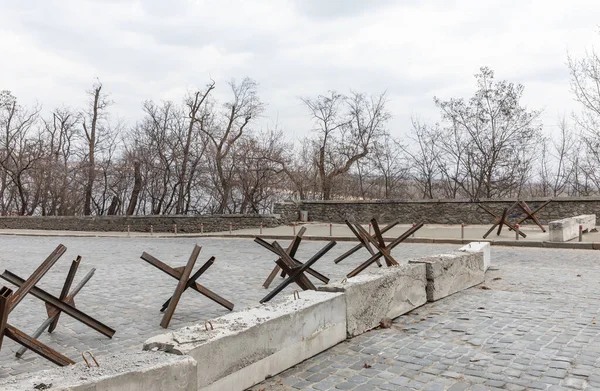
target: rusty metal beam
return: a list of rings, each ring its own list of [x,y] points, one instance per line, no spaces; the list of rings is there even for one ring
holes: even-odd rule
[[[508,222],[507,217],[508,213],[516,206],[518,205],[519,201],[514,202],[509,208],[505,208],[502,215],[500,216],[497,215],[489,209],[481,204],[476,205],[482,209],[495,218],[495,222],[487,232],[483,236],[484,240],[498,225],[498,230],[497,235],[500,235],[503,224],[507,226],[510,230],[516,230],[515,226]],[[527,235],[520,230],[519,229],[519,235],[526,239]]]
[[[336,264],[353,254],[364,246],[362,242],[359,238],[360,243],[348,251],[336,258],[334,261]],[[381,229],[381,234],[385,233],[400,223],[399,219],[392,222],[392,223],[388,224],[385,228]],[[357,232],[354,232],[354,230],[351,226],[351,223],[346,219],[346,223],[358,238]],[[378,260],[377,262],[378,266],[382,267]],[[366,249],[370,252],[373,250],[369,248]],[[370,254],[374,256],[374,251]],[[374,234],[369,236],[374,237]]]
[[[173,315],[180,298],[187,286],[190,275],[201,250],[201,247],[196,245],[184,269],[181,274],[180,278],[174,293],[172,297],[170,298],[170,302],[165,312],[162,320],[160,324],[163,328],[167,328]]]
[[[115,330],[100,322],[76,308],[69,305],[41,289],[34,286],[30,289],[29,293],[41,300],[57,308],[68,315],[83,323],[106,336],[110,338],[114,335]],[[13,284],[20,287],[27,281],[7,270],[6,270],[0,277]]]
[[[375,252],[370,245],[371,235],[367,233],[363,235],[364,229],[362,232],[356,229],[361,226],[358,224],[352,223],[345,219],[346,226],[347,225],[353,234],[357,237],[359,241],[361,246],[365,247],[372,256]],[[377,259],[376,262],[379,267],[382,267],[382,264]],[[339,258],[333,261],[337,263],[344,258]],[[347,251],[344,255],[349,253]]]
[[[47,304],[46,304],[48,311],[48,318],[40,326],[30,337],[37,339],[50,325],[54,320],[58,320],[61,311],[58,309]],[[91,269],[90,271],[65,298],[63,301],[70,305],[74,307],[74,298],[93,276],[96,269]],[[16,354],[16,357],[21,358],[27,350],[27,348],[23,346]],[[48,332],[52,332],[54,330],[48,330]]]
[[[76,274],[81,260],[79,255],[72,263],[66,279],[59,297],[59,300],[64,301],[68,294]],[[58,323],[60,316],[60,312],[58,312],[49,326],[48,330],[50,333],[54,331]]]
[[[196,281],[209,267],[213,265],[216,258],[216,257],[213,256],[197,271],[190,277],[185,287],[184,292],[193,285]],[[163,305],[160,311],[163,312],[167,309],[170,303],[171,299],[170,297]]]
[[[9,313],[17,306],[30,290],[34,288],[39,281],[66,251],[66,247],[64,245],[60,244],[46,259],[30,276],[27,280],[24,280],[12,297],[9,309]]]
[[[329,282],[329,278],[328,278],[320,273],[311,268],[307,269],[307,273],[320,280],[321,281],[326,284]],[[273,246],[273,245],[267,242],[264,239],[256,237],[258,238],[255,238],[255,242],[259,244],[265,248],[278,255],[277,250],[276,252]],[[303,263],[292,257],[292,259],[296,264],[301,266]]]
[[[302,240],[303,235],[306,230],[306,227],[302,227],[298,233],[288,247],[286,251],[293,259]],[[263,288],[268,288],[272,282],[276,277],[280,270],[282,270],[280,266],[276,265],[267,278],[263,284]],[[262,239],[257,237],[254,241],[262,245],[261,240],[265,243],[268,243]],[[282,271],[281,277],[285,277],[285,271]],[[267,247],[269,250],[271,249]]]
[[[497,235],[498,237],[501,233],[501,232],[503,225],[506,221],[508,210],[506,207],[504,210],[501,218],[498,225]]]
[[[289,269],[289,271],[286,271],[289,276],[292,272],[302,266],[300,262],[293,260],[277,242],[274,242],[273,245],[278,253],[279,254],[285,254],[280,258],[281,264],[286,265]],[[302,273],[296,279],[297,283],[302,282],[301,286],[304,291],[308,289],[313,290],[317,290],[313,283],[309,280],[307,276]]]
[[[75,364],[75,362],[51,348],[36,340],[30,337],[21,331],[9,325],[8,324],[5,332],[6,336],[25,347],[33,351],[39,355],[60,366],[66,366]]]
[[[14,295],[12,289],[3,286],[0,290],[0,349],[1,349],[3,337],[5,336],[35,352],[41,356],[58,365],[64,366],[74,364],[74,362],[53,349],[34,339],[12,326],[7,322],[9,312],[10,304]]]
[[[420,223],[413,227],[412,227],[388,245],[387,248],[390,251],[398,245],[405,240],[411,235],[425,225],[422,223]],[[376,260],[383,256],[382,252],[378,252],[360,265],[352,271],[346,276],[349,278],[354,277],[363,271]]]
[[[519,206],[526,216],[517,221],[517,224],[520,224],[528,219],[530,219],[534,221],[542,231],[542,232],[546,232],[546,231],[541,222],[535,214],[542,210],[546,206],[553,200],[547,200],[536,208],[537,209],[533,210],[523,201],[519,201]]]
[[[9,288],[4,286],[5,287],[0,288],[0,350],[1,350],[3,339],[7,325],[8,316],[10,307],[10,302],[13,295],[13,291]]]
[[[335,241],[329,243],[314,255],[305,263],[301,267],[296,267],[292,270],[290,270],[290,273],[286,279],[281,283],[272,291],[267,294],[260,302],[261,304],[269,301],[275,297],[278,294],[287,286],[291,283],[296,281],[300,275],[306,271],[307,272],[310,267],[332,248],[336,245]],[[273,245],[276,251],[281,257],[285,257],[285,252],[277,242],[274,242]]]
[[[378,224],[374,218],[371,222],[374,230],[376,239],[372,237],[365,231],[363,227],[357,224],[356,227],[360,233],[368,239],[378,251],[382,253],[384,257],[387,266],[397,265],[398,263],[391,255],[387,249],[380,230]]]
[[[198,283],[195,283],[190,286],[190,288],[198,292],[229,310],[233,310],[234,304],[225,299]],[[178,280],[181,278],[181,272],[173,268],[147,253],[143,252],[141,259],[142,259],[165,273]]]

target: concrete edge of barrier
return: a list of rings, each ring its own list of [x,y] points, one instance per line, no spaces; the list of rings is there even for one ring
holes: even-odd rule
[[[483,257],[484,271],[487,271],[491,263],[491,244],[488,242],[471,242],[466,245],[458,249],[458,251],[470,253],[476,253],[480,252],[483,253]]]
[[[319,287],[319,291],[330,292],[343,292],[346,304],[347,334],[349,338],[359,335],[378,326],[383,318],[396,318],[426,303],[427,299],[426,289],[427,285],[425,265],[420,264],[400,264],[400,265],[373,270],[373,271],[340,281],[333,282]]]
[[[523,240],[508,240],[506,241],[492,241],[491,244],[495,246],[519,247],[528,247],[539,248],[544,247],[543,242],[539,241]]]
[[[540,248],[544,247],[551,248],[579,249],[586,250],[600,250],[600,242],[557,242],[522,240],[459,239],[455,238],[406,238],[405,243],[446,244],[467,244],[474,241],[481,242],[487,242],[494,246],[523,247]],[[132,235],[133,238],[217,238],[244,239],[253,239],[256,237],[260,237],[264,239],[281,240],[292,240],[294,235],[273,235],[265,234],[261,235],[251,234],[213,234],[209,233],[199,234],[172,234],[156,233],[152,235]],[[1,232],[0,236],[26,236],[49,237],[62,237],[66,236],[79,237],[100,237],[130,239],[130,237],[99,233],[82,233],[74,234],[69,231],[65,231],[65,234],[59,233],[19,233]],[[356,242],[356,238],[347,236],[317,236],[305,235],[303,238],[308,241],[326,241],[349,242]],[[391,242],[396,238],[384,237],[385,242]]]
[[[567,242],[576,238],[581,234],[580,229],[584,232],[589,232],[595,229],[596,225],[596,214],[590,214],[588,215],[580,215],[558,220],[550,221],[548,225],[549,237],[549,242]]]
[[[485,281],[484,256],[484,252],[467,252],[458,251],[454,252],[419,258],[408,261],[411,263],[423,263],[426,265],[427,285],[427,298],[430,302],[439,300],[450,295],[479,284]]]
[[[598,249],[600,243],[586,242],[555,242],[545,241],[543,243],[543,247],[550,248],[573,249]]]
[[[479,239],[432,238],[407,238],[404,243],[447,244],[468,244],[474,242],[486,242],[493,246],[522,247],[541,248],[545,247],[552,248],[581,249],[588,250],[596,250],[600,249],[600,242],[554,242],[526,240],[501,240]],[[283,240],[291,240],[295,237],[291,235],[224,235],[219,236],[207,234],[208,237],[243,238],[251,238],[260,237],[264,239]],[[315,236],[305,235],[303,239],[309,241],[319,241],[356,242],[356,238],[352,237],[328,236]],[[392,242],[394,238],[384,237],[385,242]]]
[[[4,391],[33,391],[41,389],[48,389],[59,391],[87,391],[92,390],[115,391],[125,389],[131,391],[159,391],[173,389],[184,391],[197,391],[197,363],[193,358],[185,356],[176,356],[163,353],[159,354],[147,352],[113,354],[99,358],[99,368],[88,358],[92,367],[88,368],[84,363],[32,373],[28,373],[5,379],[0,380],[0,389]]]
[[[144,350],[161,350],[172,353],[186,355],[195,359],[198,364],[198,390],[240,390],[248,388],[297,364],[329,348],[346,339],[346,309],[345,298],[342,293],[330,293],[314,291],[302,291],[297,300],[288,294],[265,304],[222,316],[211,321],[211,325],[194,325],[148,339],[144,344]]]

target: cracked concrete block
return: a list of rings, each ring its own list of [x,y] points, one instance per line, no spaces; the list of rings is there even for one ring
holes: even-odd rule
[[[465,289],[484,282],[485,276],[483,252],[468,253],[460,252],[455,252],[447,254],[442,254],[408,261],[414,264],[426,264],[427,286],[427,301],[435,301]]]
[[[319,291],[336,292],[344,292],[346,301],[347,337],[354,337],[378,326],[383,318],[395,318],[427,303],[426,288],[426,266],[422,264],[402,264],[397,266],[384,267],[338,282],[319,287]]]
[[[565,242],[577,238],[579,235],[579,227],[581,224],[583,232],[590,232],[596,229],[596,217],[595,213],[590,215],[582,215],[549,222],[549,242]]]
[[[47,388],[53,391],[155,391],[170,390],[197,391],[197,368],[196,363],[192,358],[170,355],[163,353],[139,352],[134,353],[97,357],[100,367],[93,366],[89,369],[84,363],[37,372],[33,374],[29,373],[5,379],[0,380],[0,390],[7,391],[33,391]]]
[[[470,253],[483,252],[484,267],[484,271],[487,271],[491,263],[491,246],[489,242],[472,242],[460,248],[458,251],[466,252]]]
[[[549,224],[549,241],[554,242],[565,242],[578,237],[578,227],[574,218],[566,218],[559,220],[551,221]]]
[[[191,356],[198,362],[198,389],[208,391],[233,391],[244,390],[301,362],[337,344],[346,339],[346,309],[343,294],[308,291],[300,292],[300,299],[294,300],[291,296],[287,295],[260,306],[225,315],[212,321],[213,330],[209,324],[194,325],[151,338],[144,343],[144,350],[159,350],[174,354]]]

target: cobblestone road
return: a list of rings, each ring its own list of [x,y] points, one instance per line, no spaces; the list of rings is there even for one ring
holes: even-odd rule
[[[5,268],[26,279],[59,243],[66,244],[68,251],[37,285],[58,297],[72,259],[79,255],[83,256],[75,284],[93,267],[97,268],[96,274],[76,298],[78,308],[117,330],[113,339],[109,339],[67,316],[63,315],[56,330],[52,334],[44,333],[40,340],[76,361],[81,361],[81,351],[91,350],[100,359],[106,353],[141,350],[142,344],[148,337],[165,332],[159,325],[161,318],[159,307],[173,292],[177,284],[175,280],[139,259],[142,252],[147,251],[173,267],[184,266],[196,242],[203,247],[196,269],[214,254],[218,260],[198,281],[234,303],[237,310],[256,304],[267,292],[260,286],[274,265],[274,257],[266,250],[248,239],[225,239],[203,238],[198,239],[118,238],[53,238],[0,236],[0,274]],[[184,293],[170,325],[171,330],[226,314],[227,310],[191,290]],[[0,378],[53,367],[51,363],[30,352],[26,353],[21,360],[13,356],[20,346],[5,337],[0,356]],[[9,323],[31,334],[46,319],[44,303],[28,295],[9,316]],[[333,278],[342,276],[364,259],[364,251],[336,266],[331,260],[351,247],[352,243],[339,243],[334,249],[315,265],[316,269]],[[457,248],[457,245],[432,245],[402,244],[393,253],[400,259],[434,254]],[[303,242],[298,253],[299,260],[305,259],[324,246],[324,242]],[[0,279],[0,285],[11,285]]]
[[[541,389],[555,390],[566,389],[600,390],[600,251],[500,248],[494,247],[492,251],[492,269],[488,271],[485,284],[424,306],[395,320],[392,329],[375,330],[343,343],[257,386],[252,390],[358,390],[471,390],[506,389],[510,390]]]

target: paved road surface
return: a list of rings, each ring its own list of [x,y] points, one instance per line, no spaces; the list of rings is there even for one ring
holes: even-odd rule
[[[600,390],[600,254],[594,251],[502,248],[494,247],[492,251],[492,264],[497,266],[487,273],[485,287],[476,287],[424,306],[395,320],[392,329],[375,330],[343,343],[253,388],[266,391],[317,390],[399,390],[416,389],[427,390],[546,389],[550,390],[571,389]]]
[[[68,251],[39,283],[40,287],[58,296],[72,259],[79,255],[83,256],[75,284],[93,267],[97,268],[96,274],[76,298],[77,307],[118,331],[112,340],[63,314],[56,332],[43,334],[40,340],[76,361],[81,361],[80,352],[91,350],[99,358],[106,353],[141,350],[143,342],[149,337],[165,332],[159,325],[161,319],[160,306],[173,292],[177,284],[175,280],[138,258],[142,252],[147,251],[173,267],[184,266],[196,242],[203,247],[195,271],[213,254],[217,257],[216,263],[197,281],[236,304],[235,311],[256,304],[268,292],[261,286],[274,264],[274,256],[251,240],[207,238],[188,239],[180,238],[163,239],[153,238],[69,238],[0,236],[0,273],[7,269],[26,279],[59,243],[66,244]],[[226,314],[227,310],[190,289],[184,293],[170,324],[171,330],[198,323]],[[21,347],[5,338],[0,355],[0,378],[15,374],[49,368],[55,366],[30,351],[21,359],[16,359],[13,354]],[[9,316],[9,323],[31,334],[45,319],[46,312],[43,303],[28,295]],[[365,259],[365,250],[336,266],[331,260],[351,247],[352,243],[340,243],[315,265],[315,269],[333,278],[340,278]],[[432,245],[402,244],[393,253],[400,259],[434,254],[457,248],[457,245]],[[324,246],[325,242],[304,242],[297,253],[300,260],[305,259]],[[0,286],[9,284],[1,280]],[[288,287],[288,295],[294,288]]]

